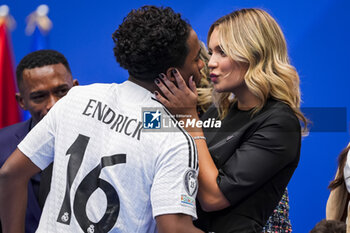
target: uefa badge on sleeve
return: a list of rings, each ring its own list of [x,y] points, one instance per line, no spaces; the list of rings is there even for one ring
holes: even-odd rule
[[[197,178],[197,174],[195,170],[193,169],[189,169],[185,174],[184,179],[184,183],[185,189],[188,194],[188,195],[193,196],[196,192],[198,187]]]
[[[162,115],[160,111],[161,110],[155,110],[151,111],[143,111],[143,128],[146,129],[160,129],[161,127],[161,119]]]

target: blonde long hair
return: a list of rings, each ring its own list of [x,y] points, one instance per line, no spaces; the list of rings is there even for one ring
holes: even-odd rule
[[[296,115],[304,124],[304,131],[306,131],[307,120],[300,110],[300,99],[299,77],[295,68],[291,65],[289,60],[285,38],[277,22],[266,12],[260,9],[241,9],[224,16],[213,23],[208,32],[208,44],[213,30],[218,28],[219,43],[222,50],[231,58],[235,61],[248,63],[249,67],[244,77],[245,82],[249,90],[260,100],[260,104],[254,108],[255,113],[261,110],[269,97],[282,101],[291,107]],[[228,98],[231,93],[213,93],[214,102],[217,106],[221,120],[227,115],[230,105],[237,100]]]
[[[199,58],[204,62],[204,66],[201,70],[201,73],[202,77],[199,85],[197,88],[198,96],[197,105],[199,109],[202,113],[206,112],[208,108],[209,108],[213,101],[212,98],[212,92],[213,88],[211,83],[210,80],[210,72],[208,66],[208,62],[210,58],[207,49],[205,45],[201,40],[200,43],[201,48]]]

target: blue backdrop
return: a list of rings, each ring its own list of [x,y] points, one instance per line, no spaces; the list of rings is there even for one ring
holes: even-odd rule
[[[350,0],[325,0],[311,1],[297,0],[291,1],[269,0],[264,1],[252,0],[242,0],[228,1],[224,0],[208,1],[199,0],[155,1],[143,1],[139,0],[117,1],[108,0],[100,1],[88,0],[82,1],[72,0],[48,1],[5,0],[17,22],[17,27],[12,33],[12,40],[17,64],[22,57],[30,51],[31,38],[24,35],[25,17],[39,5],[44,3],[49,5],[50,11],[49,16],[53,22],[53,28],[50,34],[50,48],[60,51],[67,57],[70,63],[74,77],[79,79],[80,84],[88,84],[96,82],[121,82],[127,78],[127,72],[120,68],[113,56],[111,35],[120,23],[125,15],[133,8],[137,8],[145,4],[165,5],[170,6],[189,20],[201,40],[206,41],[207,31],[212,22],[221,16],[241,7],[259,7],[265,9],[276,18],[285,34],[292,63],[300,73],[303,104],[313,117],[314,125],[317,130],[303,139],[300,164],[295,173],[289,186],[290,198],[290,215],[295,233],[307,232],[319,221],[325,217],[325,206],[329,192],[326,187],[336,171],[336,157],[349,141],[348,124],[349,116],[350,94],[349,87],[350,81],[348,73],[350,48],[349,14]],[[340,107],[340,111],[335,110],[331,107]],[[318,108],[315,114],[314,108]]]

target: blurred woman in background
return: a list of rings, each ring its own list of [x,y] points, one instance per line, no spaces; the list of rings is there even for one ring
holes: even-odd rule
[[[328,187],[331,191],[330,195],[327,202],[326,211],[326,220],[338,220],[347,223],[347,233],[350,233],[350,226],[348,223],[348,217],[350,209],[349,206],[350,194],[349,196],[350,188],[350,158],[349,154],[350,148],[350,142],[346,148],[342,151],[338,157],[338,169],[336,173],[335,179],[332,181]]]

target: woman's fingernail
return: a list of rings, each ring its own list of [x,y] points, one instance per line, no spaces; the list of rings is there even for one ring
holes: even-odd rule
[[[175,69],[172,70],[173,74],[177,74],[177,70]]]
[[[163,79],[165,78],[163,74],[159,74],[159,77]]]
[[[156,91],[154,92],[157,97],[159,95],[158,91]]]
[[[156,77],[155,82],[156,84],[160,84],[160,80],[157,78]]]

